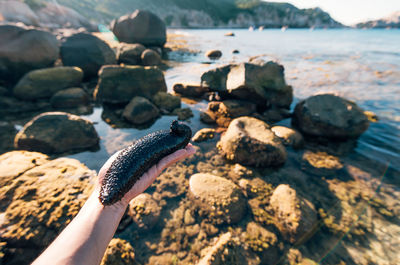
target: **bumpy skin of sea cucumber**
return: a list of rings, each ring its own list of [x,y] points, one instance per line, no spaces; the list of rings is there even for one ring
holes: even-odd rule
[[[176,151],[185,147],[190,141],[192,134],[190,127],[178,121],[172,121],[170,130],[165,130],[159,131],[149,134],[138,140],[128,147],[122,150],[117,157],[112,163],[105,176],[102,182],[99,199],[103,205],[111,205],[120,200],[133,186],[146,171],[158,162],[164,157]]]

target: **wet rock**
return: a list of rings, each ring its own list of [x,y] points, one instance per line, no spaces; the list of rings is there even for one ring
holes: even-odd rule
[[[20,248],[31,248],[36,249],[36,256],[39,255],[43,247],[48,246],[78,212],[86,200],[93,189],[94,181],[96,174],[78,161],[74,159],[65,158],[61,158],[46,162],[46,157],[34,153],[30,155],[26,152],[19,154],[13,152],[13,158],[18,158],[20,162],[26,166],[18,168],[14,167],[13,171],[22,170],[6,185],[1,185],[0,192],[3,202],[6,202],[4,213],[4,218],[1,224],[0,231],[0,237],[11,245]],[[0,162],[2,173],[8,169],[8,163]],[[10,160],[10,156],[6,154],[0,157]],[[37,164],[31,161],[36,158]],[[3,199],[5,195],[7,199]]]
[[[62,112],[46,112],[35,117],[23,127],[23,128],[16,136],[14,142],[16,148],[33,151],[37,151],[49,154],[52,153],[61,153],[65,152],[83,150],[96,147],[99,142],[99,138],[93,124],[88,120],[81,118],[78,116]]]
[[[263,112],[262,115],[259,115],[259,118],[266,122],[270,123],[274,123],[290,117],[292,115],[289,109],[281,108],[277,108],[273,107]]]
[[[139,229],[143,230],[147,230],[151,229],[156,225],[158,221],[160,216],[161,208],[155,200],[147,193],[143,193],[134,198],[129,204],[129,208],[128,213],[131,217]]]
[[[278,243],[278,239],[276,235],[272,232],[266,229],[260,225],[254,222],[247,223],[247,225],[243,240],[248,247],[253,251],[261,256],[261,264],[276,264],[280,258],[278,249],[277,245]]]
[[[210,88],[210,90],[220,92],[224,92],[226,91],[226,87],[227,77],[231,69],[234,65],[227,65],[212,69],[202,74],[201,78],[201,82],[202,86],[205,86]]]
[[[284,146],[279,138],[270,130],[268,125],[262,121],[251,117],[240,117],[231,122],[225,134],[221,138],[217,145],[228,160],[245,165],[261,167],[276,166],[283,164],[286,160],[287,154]]]
[[[87,79],[92,77],[96,77],[101,66],[105,65],[116,64],[116,57],[114,52],[104,41],[89,33],[78,33],[66,38],[61,45],[61,57],[62,61],[65,66],[76,66],[82,69],[84,73],[85,78]]]
[[[0,22],[16,22],[14,23],[20,22],[24,23],[26,25],[38,26],[39,24],[39,19],[38,17],[33,11],[26,3],[17,1],[1,1],[0,4]]]
[[[156,94],[153,99],[153,103],[159,108],[168,112],[171,112],[176,109],[181,107],[181,101],[180,97],[172,95],[168,93],[164,92],[160,92]]]
[[[238,54],[241,52],[239,50],[235,49],[233,51],[232,49],[232,54]]]
[[[89,104],[90,100],[89,95],[81,88],[70,88],[58,92],[54,94],[50,100],[51,104],[53,108],[73,108],[81,106],[85,106]]]
[[[250,102],[242,100],[225,100],[221,102],[210,102],[208,105],[208,110],[207,112],[210,118],[214,120],[219,126],[224,127],[228,127],[232,119],[243,116],[248,116],[256,111],[256,105]]]
[[[301,148],[304,144],[304,140],[302,135],[297,131],[293,129],[287,127],[281,126],[273,126],[271,129],[278,137],[282,139],[283,144],[287,146],[291,146],[296,149],[297,149]]]
[[[123,265],[134,264],[135,260],[135,256],[133,247],[131,245],[128,241],[118,238],[113,238],[110,242],[106,250],[100,265]]]
[[[49,67],[53,66],[59,55],[59,51],[58,42],[55,36],[48,32],[35,29],[28,29],[11,25],[0,25],[0,79],[3,84],[12,85],[16,83],[23,75],[30,71],[41,68]]]
[[[236,35],[232,32],[228,32],[223,35],[225,36],[233,37]]]
[[[199,142],[206,141],[206,140],[214,138],[215,134],[216,134],[216,130],[211,128],[204,128],[195,133],[195,134],[192,139],[193,142]]]
[[[172,113],[173,115],[177,115],[178,116],[178,120],[180,120],[184,121],[190,119],[192,117],[194,117],[192,110],[189,108],[177,108],[179,109],[175,109]]]
[[[192,97],[196,98],[201,97],[207,92],[208,92],[208,87],[196,84],[187,84],[177,83],[173,85],[173,89],[175,93],[177,93],[183,96]]]
[[[83,73],[81,69],[76,67],[55,67],[53,68],[49,68],[37,70],[32,71],[26,74],[16,85],[13,90],[14,95],[19,98],[25,100],[34,100],[44,98],[49,98],[59,91],[68,88],[80,85],[82,81],[83,77]]]
[[[141,55],[141,60],[143,65],[148,66],[153,66],[160,65],[161,63],[161,56],[155,51],[151,49],[146,49]]]
[[[369,122],[362,109],[360,108],[354,103],[343,98],[329,94],[323,94],[310,97],[300,102],[296,105],[292,122],[301,131],[309,135],[330,138],[337,138],[342,139],[351,138],[355,138],[361,135],[369,126]]]
[[[219,59],[222,55],[222,52],[219,50],[210,50],[206,52],[205,55],[207,57],[210,59],[215,60]]]
[[[0,86],[0,96],[5,96],[9,94],[9,90],[7,88]]]
[[[118,48],[117,57],[118,63],[121,63],[131,65],[140,65],[141,63],[141,57],[142,53],[146,50],[146,47],[138,43],[134,44],[125,43],[121,43],[119,47]]]
[[[133,97],[138,96],[144,97],[150,100],[159,92],[166,92],[167,88],[162,71],[155,67],[129,66],[104,66],[99,73],[99,80],[94,93],[95,97],[102,102],[113,103],[128,103]]]
[[[297,195],[296,191],[287,184],[280,184],[274,191],[270,199],[270,205],[274,212],[274,223],[281,233],[282,233],[283,237],[291,243],[302,244],[311,236],[312,236],[316,228],[317,220],[317,214],[313,205],[310,201]]]
[[[329,154],[325,152],[319,152],[305,151],[302,157],[302,168],[308,172],[322,177],[333,176],[339,175],[340,172],[344,167],[342,163],[338,157]]]
[[[142,44],[146,46],[163,46],[166,42],[166,27],[163,21],[159,17],[152,13],[148,11],[140,10],[135,10],[132,14],[123,16],[111,22],[111,28],[113,32],[120,42],[133,43],[138,43]]]
[[[189,187],[190,193],[193,198],[193,202],[200,207],[204,214],[218,222],[233,223],[239,222],[245,214],[246,210],[246,201],[240,189],[232,182],[224,178],[205,173],[197,173],[199,174],[192,175],[189,181]]]
[[[152,121],[158,117],[159,115],[159,111],[155,105],[145,98],[141,97],[134,97],[125,108],[122,115],[125,119],[134,124],[139,125],[148,123]]]
[[[17,131],[14,126],[14,125],[7,122],[4,122],[0,121],[0,154],[13,149],[13,140],[17,132]]]
[[[210,124],[214,124],[216,123],[215,118],[215,117],[212,112],[201,112],[200,115],[200,119],[203,123]]]

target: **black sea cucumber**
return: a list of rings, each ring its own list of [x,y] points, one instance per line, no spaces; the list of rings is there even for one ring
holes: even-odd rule
[[[185,147],[190,141],[192,134],[190,127],[181,122],[175,120],[171,124],[170,130],[165,130],[159,131],[149,134],[138,140],[127,148],[123,149],[112,163],[105,176],[102,182],[99,199],[103,205],[110,205],[120,200],[131,188],[147,170],[158,162],[164,157],[176,151]]]

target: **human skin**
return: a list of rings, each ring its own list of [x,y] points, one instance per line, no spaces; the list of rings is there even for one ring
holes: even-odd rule
[[[109,206],[105,206],[100,203],[99,198],[100,187],[105,174],[112,162],[117,156],[119,152],[110,157],[101,169],[98,175],[98,181],[94,191],[88,199],[77,215],[71,222],[53,242],[32,264],[35,265],[54,264],[61,265],[84,264],[91,265],[100,264],[106,249],[109,243],[114,235],[120,221],[127,208],[130,201],[143,192],[153,183],[156,178],[164,169],[180,160],[188,157],[196,153],[194,148],[190,143],[183,149],[181,149],[161,159],[157,164],[152,166],[135,184],[127,194],[119,201]]]

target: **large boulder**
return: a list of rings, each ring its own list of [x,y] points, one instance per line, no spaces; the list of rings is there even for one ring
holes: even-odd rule
[[[116,20],[112,21],[111,26],[113,32],[120,42],[133,43],[138,43],[142,44],[146,46],[163,46],[166,42],[166,27],[163,21],[158,17],[154,14],[148,11],[141,10],[137,10],[129,15],[122,16]]]
[[[89,33],[77,33],[67,38],[62,42],[61,47],[61,55],[62,61],[65,66],[76,66],[81,68],[84,72],[85,78],[89,78],[97,76],[99,69],[104,65],[116,64],[116,56],[113,50],[104,41]]]
[[[323,94],[310,97],[298,103],[295,108],[292,123],[304,133],[308,135],[342,139],[351,138],[355,138],[361,135],[368,128],[369,124],[368,118],[356,104],[343,98],[330,94]]]
[[[75,86],[79,86],[82,81],[83,77],[83,73],[81,69],[76,67],[57,67],[53,68],[48,68],[37,70],[32,71],[26,74],[17,84],[14,88],[13,92],[15,96],[21,99],[28,100],[34,100],[44,98],[49,98],[58,91]]]
[[[62,112],[46,112],[35,117],[23,127],[23,128],[16,136],[14,142],[16,148],[21,149],[46,153],[60,153],[81,150],[96,147],[99,142],[99,138],[91,121],[81,118],[78,116]]]
[[[215,222],[236,223],[240,221],[244,216],[246,212],[246,201],[239,187],[237,186],[231,181],[227,179],[206,173],[199,173],[191,176],[189,182],[190,197],[192,197],[194,204],[198,205],[204,215],[212,217]]]
[[[97,100],[109,103],[128,103],[133,97],[138,96],[145,97],[151,100],[156,93],[161,92],[166,92],[167,88],[162,71],[155,67],[129,66],[104,66],[99,73],[99,80],[94,93]]]
[[[287,154],[281,140],[270,130],[269,125],[262,121],[251,117],[241,117],[231,121],[227,130],[218,143],[217,146],[228,160],[245,165],[261,167],[276,166],[283,164],[286,160]]]
[[[136,44],[121,43],[118,48],[117,57],[118,63],[121,63],[131,65],[140,65],[142,61],[141,57],[142,53],[146,50],[146,47],[141,44],[136,43]]]
[[[231,69],[234,65],[226,65],[213,69],[212,69],[202,74],[201,79],[201,85],[210,88],[210,90],[214,91],[221,92],[221,93],[226,92],[226,87],[227,77]]]
[[[29,25],[38,26],[39,24],[39,19],[38,17],[32,10],[28,5],[23,2],[10,0],[11,1],[2,0],[4,1],[0,1],[0,22],[2,22],[1,18],[6,22],[21,22],[25,24],[25,25]]]
[[[86,91],[81,88],[77,87],[73,87],[68,89],[62,90],[56,93],[51,97],[50,101],[53,108],[63,109],[68,108],[74,108],[88,105],[90,101],[90,98]]]
[[[155,120],[159,115],[159,111],[155,105],[153,104],[147,99],[143,97],[134,97],[125,108],[123,112],[123,117],[127,120],[133,124],[138,125],[145,124]]]
[[[280,184],[274,191],[270,199],[270,205],[274,212],[274,223],[285,239],[291,243],[302,244],[315,232],[317,221],[317,214],[314,205],[306,199],[299,196],[293,188],[286,184]]]
[[[15,84],[24,74],[32,70],[49,67],[53,66],[59,55],[58,41],[54,35],[45,31],[34,29],[28,29],[11,25],[0,25],[0,83],[2,82],[7,85]]]
[[[0,172],[13,172],[14,177],[10,179],[0,178],[0,199],[2,203],[2,217],[0,223],[0,236],[3,242],[8,242],[5,250],[6,260],[12,264],[30,264],[33,258],[37,257],[44,247],[48,246],[68,224],[78,212],[89,196],[93,189],[96,173],[74,159],[64,158],[48,161],[46,156],[41,154],[22,151],[16,151],[0,156]],[[18,250],[25,254],[20,257],[13,255]],[[17,162],[25,166],[18,167]],[[19,262],[12,262],[19,259]]]

